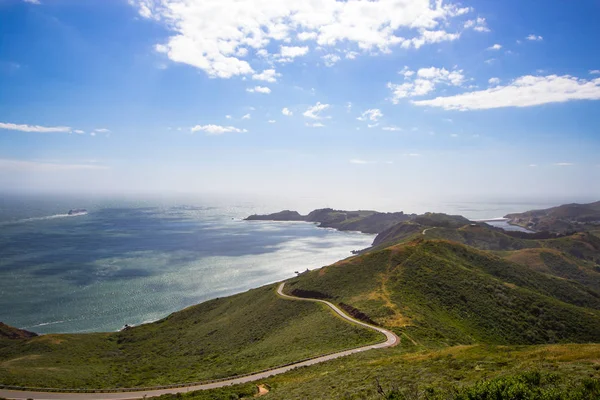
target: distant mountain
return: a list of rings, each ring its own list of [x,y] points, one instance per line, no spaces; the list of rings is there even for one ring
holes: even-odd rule
[[[302,221],[318,223],[320,227],[325,227],[334,228],[343,231],[359,231],[365,233],[376,234],[400,222],[410,220],[415,215],[407,215],[402,212],[384,213],[368,210],[348,211],[326,208],[315,210],[304,216],[295,211],[291,211],[287,210],[272,214],[264,215],[251,215],[245,219],[249,221],[257,220],[270,221]]]
[[[587,204],[568,204],[541,210],[533,210],[522,213],[515,213],[506,215],[505,218],[509,218],[509,223],[528,228],[537,231],[547,231],[565,233],[563,232],[575,231],[600,230],[600,201]]]

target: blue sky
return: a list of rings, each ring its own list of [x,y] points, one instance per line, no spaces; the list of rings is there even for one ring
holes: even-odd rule
[[[0,0],[0,190],[80,192],[144,192],[255,193],[315,197],[366,207],[380,200],[509,196],[587,200],[600,196],[600,30],[597,20],[600,4],[593,0],[570,2],[526,1],[360,1],[188,0]]]

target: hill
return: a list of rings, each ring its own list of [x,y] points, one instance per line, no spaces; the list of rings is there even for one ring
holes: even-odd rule
[[[289,283],[289,288],[321,293],[337,302],[348,304],[379,324],[395,330],[415,342],[429,346],[482,343],[495,344],[523,344],[565,342],[592,342],[600,340],[600,295],[582,284],[541,273],[524,266],[466,246],[445,241],[419,239],[415,241],[364,254],[300,276]]]
[[[16,328],[9,326],[0,321],[0,341],[4,340],[25,339],[34,337],[38,335],[36,333]]]
[[[274,286],[267,286],[240,294],[220,299],[211,300],[175,313],[159,321],[112,333],[70,334],[53,334],[18,340],[0,340],[0,383],[7,385],[66,388],[104,388],[146,386],[183,382],[192,382],[236,375],[260,370],[319,355],[381,340],[380,336],[370,330],[352,325],[332,316],[326,308],[313,303],[284,300],[276,296]]]
[[[402,212],[384,213],[375,211],[365,210],[352,211],[336,210],[329,208],[321,209],[315,210],[304,216],[295,211],[291,211],[287,210],[272,214],[264,215],[251,215],[245,219],[249,221],[263,220],[274,221],[304,221],[317,223],[319,227],[330,228],[334,228],[343,231],[357,231],[374,234],[378,233],[402,221],[407,221],[413,217]]]
[[[546,209],[538,210],[533,210],[522,213],[507,214],[504,218],[508,218],[510,223],[538,231],[545,230],[553,232],[560,232],[597,230],[600,226],[600,201],[587,204],[572,203]]]

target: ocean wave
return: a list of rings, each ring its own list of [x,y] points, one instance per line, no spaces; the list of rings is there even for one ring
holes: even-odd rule
[[[67,322],[64,320],[59,320],[61,321],[56,321],[46,322],[30,326],[26,327],[27,328],[32,328],[44,326],[57,324]]]
[[[83,215],[87,215],[85,214],[55,214],[55,215],[36,217],[27,218],[13,221],[7,221],[0,223],[0,226],[7,225],[11,225],[39,221],[57,219],[62,218],[75,217]]]

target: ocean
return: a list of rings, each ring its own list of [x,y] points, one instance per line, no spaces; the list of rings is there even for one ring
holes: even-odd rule
[[[294,276],[296,271],[317,268],[351,256],[351,251],[368,247],[375,235],[318,228],[314,224],[298,222],[243,221],[249,214],[273,212],[286,208],[284,204],[212,198],[148,199],[123,199],[64,196],[0,195],[0,321],[39,333],[116,331],[124,326],[154,321],[183,308],[210,299],[229,295]],[[471,218],[489,218],[501,216],[508,212],[528,210],[519,204],[480,204],[457,202],[439,205],[431,210],[461,214]],[[68,216],[67,211],[76,208],[87,208],[88,215]]]

